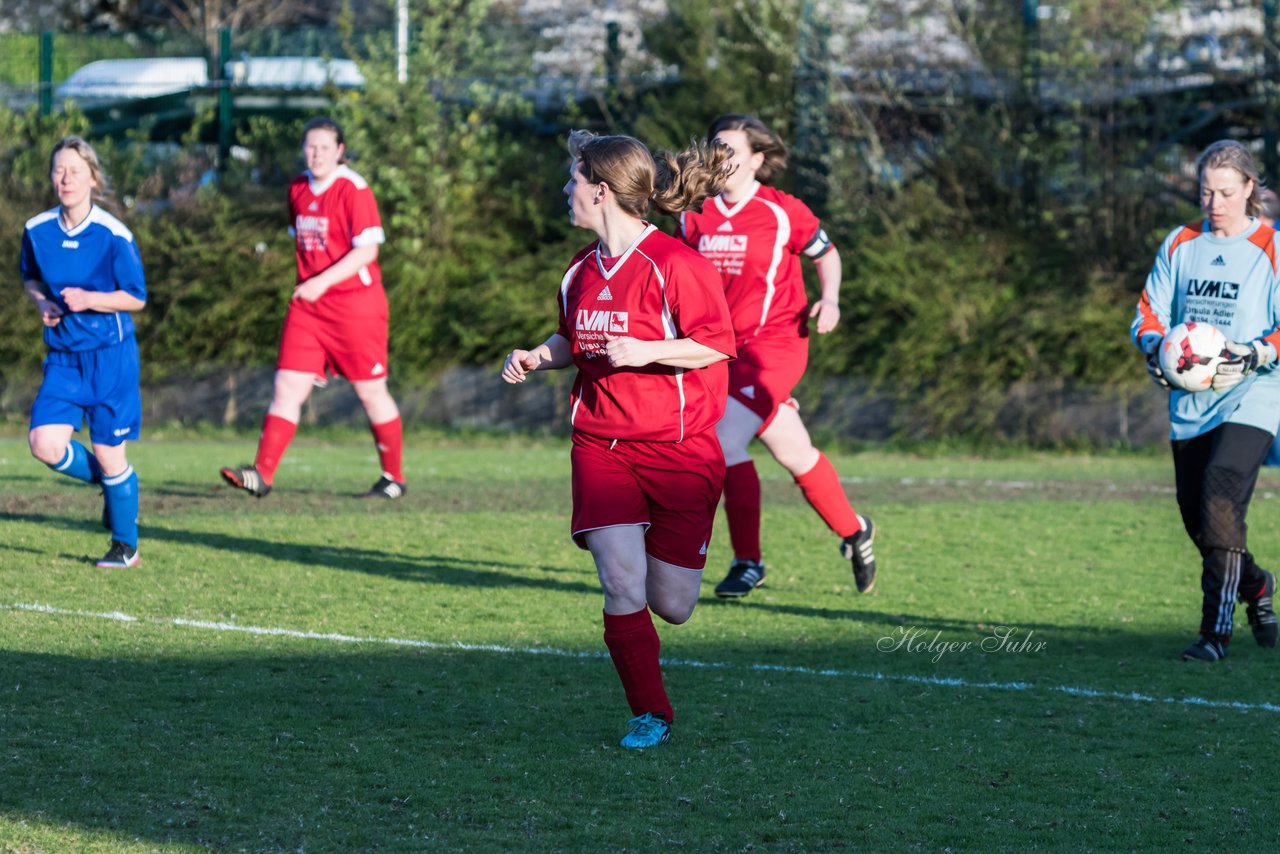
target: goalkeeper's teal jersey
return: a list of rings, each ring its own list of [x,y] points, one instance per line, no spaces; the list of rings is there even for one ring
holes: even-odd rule
[[[1246,343],[1263,337],[1280,351],[1280,279],[1277,275],[1275,230],[1254,218],[1242,234],[1224,238],[1211,235],[1207,222],[1199,222],[1176,228],[1165,238],[1144,287],[1131,328],[1131,340],[1148,353],[1153,336],[1158,341],[1172,327],[1185,321],[1216,325],[1229,340]],[[1276,434],[1280,421],[1280,373],[1276,362],[1250,375],[1226,393],[1170,391],[1171,438],[1190,439],[1225,423],[1245,424]]]

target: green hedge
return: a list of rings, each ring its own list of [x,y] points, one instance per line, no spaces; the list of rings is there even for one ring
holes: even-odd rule
[[[842,328],[812,344],[811,382],[838,375],[867,380],[898,399],[902,432],[920,436],[980,436],[989,430],[1007,388],[1023,381],[1136,391],[1147,381],[1125,331],[1161,232],[1194,210],[1154,193],[1134,174],[1118,193],[1135,200],[1104,230],[1090,226],[1098,207],[1077,197],[1030,211],[1009,176],[1020,162],[1061,157],[1066,144],[1022,134],[1016,113],[959,106],[947,115],[945,127],[917,131],[933,145],[902,180],[885,181],[881,167],[914,143],[910,134],[895,141],[876,117],[832,110],[827,226],[845,261]],[[590,99],[558,116],[533,115],[530,103],[497,85],[505,72],[502,46],[486,42],[482,5],[425,0],[420,5],[451,14],[420,17],[409,87],[398,85],[385,45],[359,45],[369,83],[361,92],[337,95],[333,113],[346,126],[353,165],[375,188],[389,239],[380,257],[392,309],[392,352],[398,382],[424,383],[452,364],[495,365],[512,346],[535,344],[554,328],[556,289],[565,263],[592,235],[569,227],[562,190],[566,164],[563,130],[572,125],[639,133],[656,143],[678,146],[723,110],[758,112],[790,132],[793,57],[756,33],[782,26],[793,3],[777,0],[734,11],[706,0],[676,4],[682,14],[646,35],[655,42],[697,45],[677,86],[622,87],[608,110],[597,114]],[[180,376],[193,365],[270,365],[295,271],[284,215],[284,179],[295,170],[299,125],[258,118],[242,127],[239,141],[253,153],[250,164],[235,163],[217,187],[199,180],[212,163],[197,126],[179,149],[161,156],[138,139],[99,147],[114,177],[121,214],[136,235],[148,273],[151,302],[139,318],[139,340],[149,378]],[[15,266],[23,220],[54,203],[46,175],[48,149],[61,134],[85,130],[85,119],[73,112],[48,118],[0,111],[0,258]],[[39,320],[14,287],[17,309],[0,317],[0,382],[39,372]],[[749,92],[733,88],[750,70],[768,69],[765,81]]]

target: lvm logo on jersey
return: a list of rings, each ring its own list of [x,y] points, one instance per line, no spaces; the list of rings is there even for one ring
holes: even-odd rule
[[[699,253],[706,255],[717,253],[742,253],[747,251],[747,235],[735,234],[705,234],[700,236],[698,248]]]
[[[323,250],[326,244],[328,229],[328,217],[320,216],[297,215],[294,228],[299,244],[303,251]]]
[[[606,332],[612,334],[627,334],[629,326],[628,311],[592,310],[580,308],[577,312],[575,328],[580,332]]]
[[[1237,300],[1240,286],[1238,283],[1232,282],[1194,279],[1189,280],[1187,292],[1187,296],[1213,297],[1232,300]]]

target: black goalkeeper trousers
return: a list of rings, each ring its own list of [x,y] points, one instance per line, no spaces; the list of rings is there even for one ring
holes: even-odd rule
[[[1227,423],[1189,440],[1173,440],[1172,445],[1178,506],[1187,532],[1202,556],[1201,584],[1203,593],[1201,633],[1225,641],[1231,637],[1236,601],[1257,599],[1266,580],[1246,546],[1247,513],[1261,466],[1273,441],[1273,434],[1255,427]]]

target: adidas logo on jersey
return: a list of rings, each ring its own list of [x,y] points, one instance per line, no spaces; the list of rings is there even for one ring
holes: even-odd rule
[[[1225,266],[1225,259],[1220,255],[1210,262],[1211,266]]]
[[[749,399],[754,400],[754,394],[755,392],[753,384],[742,388],[738,391],[741,395]]]
[[[597,301],[603,301],[612,300],[613,298],[607,284],[604,289],[601,291],[597,297]]]
[[[705,556],[707,552],[707,544],[705,540],[700,549],[699,554]]]
[[[313,201],[308,205],[308,210],[313,212],[319,210],[317,202]]]
[[[722,232],[729,232],[733,231],[733,227],[731,222],[727,220],[718,226],[716,230]]]
[[[370,371],[371,375],[375,376],[379,376],[385,372],[385,368],[379,362],[374,364]]]

